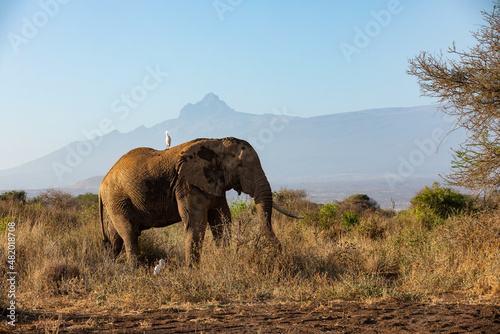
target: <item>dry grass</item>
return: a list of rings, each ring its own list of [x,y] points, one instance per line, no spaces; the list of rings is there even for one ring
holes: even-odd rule
[[[208,231],[199,267],[189,267],[184,264],[184,232],[181,224],[144,231],[140,238],[143,263],[133,272],[128,269],[122,257],[115,261],[110,251],[102,246],[96,200],[90,196],[77,199],[55,192],[45,195],[40,201],[24,203],[13,199],[0,200],[0,261],[7,263],[7,238],[4,227],[9,220],[16,223],[16,239],[17,302],[22,309],[34,310],[50,306],[87,308],[118,309],[153,307],[175,303],[217,303],[271,301],[302,301],[338,299],[357,300],[388,298],[419,300],[445,293],[463,292],[469,299],[498,301],[500,294],[500,221],[496,210],[449,217],[444,224],[431,228],[409,211],[394,214],[374,208],[362,207],[357,222],[348,225],[321,214],[322,206],[307,200],[304,192],[285,189],[275,195],[276,200],[287,209],[307,216],[306,220],[294,220],[277,213],[273,215],[274,230],[282,244],[282,251],[267,247],[260,240],[253,204],[246,202],[233,203],[231,246],[217,249]],[[167,265],[157,276],[153,276],[153,268],[160,258],[166,258]],[[352,213],[356,211],[355,202],[344,203]],[[0,294],[1,307],[7,304],[6,294]],[[2,279],[0,288],[7,292],[7,283]],[[7,270],[4,265],[1,270],[4,278]]]

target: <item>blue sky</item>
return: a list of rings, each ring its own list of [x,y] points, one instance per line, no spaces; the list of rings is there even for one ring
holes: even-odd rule
[[[415,78],[407,76],[408,60],[424,50],[434,52],[445,50],[455,41],[459,49],[475,44],[471,35],[483,22],[480,10],[492,11],[493,2],[484,0],[450,0],[296,1],[235,0],[127,1],[40,0],[36,1],[0,1],[0,110],[2,129],[0,169],[10,168],[47,154],[73,141],[85,139],[84,131],[99,128],[102,119],[110,119],[118,130],[125,132],[141,125],[151,126],[168,119],[176,118],[184,104],[196,102],[212,91],[237,111],[261,114],[286,109],[289,114],[303,117],[384,107],[403,107],[430,104],[431,100],[421,97]]]

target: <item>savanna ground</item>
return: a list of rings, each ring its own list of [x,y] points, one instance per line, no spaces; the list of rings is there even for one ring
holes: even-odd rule
[[[91,194],[75,197],[55,191],[49,191],[34,199],[26,200],[21,192],[0,196],[0,253],[2,277],[9,277],[8,229],[15,223],[16,327],[8,325],[9,284],[5,278],[0,283],[0,301],[3,311],[0,331],[39,332],[55,333],[60,332],[242,332],[313,333],[329,331],[338,332],[500,332],[500,210],[497,199],[477,200],[435,185],[423,190],[413,199],[411,209],[398,212],[383,210],[367,195],[354,195],[340,202],[321,205],[309,201],[304,191],[282,190],[275,194],[275,201],[291,211],[306,216],[303,220],[292,219],[275,212],[272,224],[282,247],[280,252],[260,238],[253,202],[243,200],[232,203],[231,246],[216,249],[209,231],[206,236],[200,266],[190,267],[184,264],[183,225],[147,230],[140,237],[142,264],[132,272],[126,264],[124,256],[114,260],[110,251],[102,246],[96,196]],[[162,257],[167,264],[158,275],[153,275],[153,268]]]

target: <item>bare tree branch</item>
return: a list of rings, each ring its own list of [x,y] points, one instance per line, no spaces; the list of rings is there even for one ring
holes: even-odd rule
[[[416,76],[423,96],[436,98],[440,105],[440,110],[446,114],[457,118],[457,124],[455,129],[462,128],[467,131],[468,137],[464,143],[455,151],[452,163],[452,173],[446,176],[450,184],[469,188],[478,192],[500,191],[500,1],[496,1],[494,8],[491,13],[483,12],[483,17],[486,22],[478,31],[472,33],[478,44],[466,50],[457,51],[455,43],[448,49],[449,59],[445,59],[442,51],[438,54],[433,55],[424,51],[409,61],[408,74]]]

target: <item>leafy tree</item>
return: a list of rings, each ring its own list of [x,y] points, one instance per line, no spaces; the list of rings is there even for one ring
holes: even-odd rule
[[[416,76],[423,95],[437,98],[440,104],[440,108],[444,113],[458,118],[455,129],[460,128],[467,130],[468,138],[454,153],[454,159],[452,163],[452,173],[446,176],[448,182],[452,185],[465,187],[480,192],[498,191],[500,187],[500,1],[496,1],[492,12],[482,12],[486,24],[480,27],[478,31],[472,33],[478,44],[465,51],[457,50],[455,43],[448,50],[451,59],[444,59],[442,50],[437,56],[424,51],[409,61],[410,66],[407,73]]]

